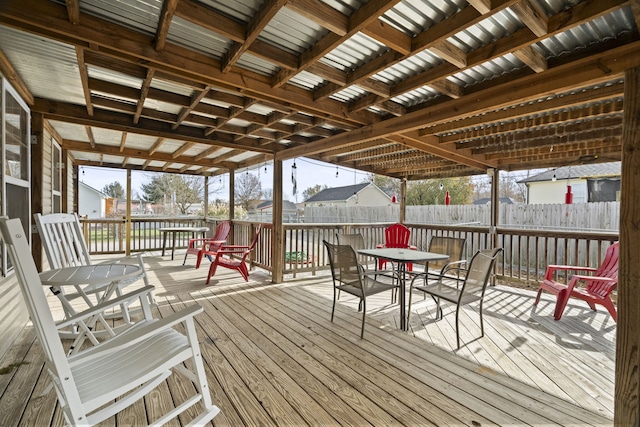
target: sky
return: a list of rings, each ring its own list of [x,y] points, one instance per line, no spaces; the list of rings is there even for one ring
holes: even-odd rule
[[[285,199],[295,202],[301,202],[303,191],[318,184],[336,187],[358,184],[369,176],[366,172],[340,167],[326,163],[304,158],[297,158],[283,161],[283,190]],[[102,190],[106,185],[119,181],[124,188],[126,184],[126,170],[85,166],[79,166],[79,173],[80,181],[98,190]],[[265,164],[257,165],[248,170],[243,169],[236,171],[236,174],[247,173],[258,175],[261,181],[263,190],[273,189],[273,166],[271,162]],[[221,189],[213,195],[209,198],[228,200],[229,188],[229,174],[222,175],[210,178],[210,189]],[[133,194],[142,194],[141,185],[150,182],[153,173],[141,171],[132,171],[132,188]],[[292,174],[292,166],[295,160],[296,165],[297,187],[297,198],[293,195]]]

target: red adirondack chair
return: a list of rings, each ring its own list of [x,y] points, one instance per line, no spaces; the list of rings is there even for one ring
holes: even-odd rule
[[[595,304],[603,305],[612,316],[613,320],[617,322],[617,312],[610,295],[612,291],[616,289],[618,281],[617,275],[618,271],[619,243],[615,242],[607,249],[604,260],[598,268],[560,265],[549,265],[543,281],[540,283],[535,303],[537,305],[543,290],[557,295],[556,305],[554,315],[555,320],[559,320],[562,316],[565,308],[570,297],[585,300],[592,310],[596,310]],[[561,270],[570,271],[583,271],[594,275],[580,274],[574,274],[571,278],[568,285],[563,284],[553,280],[554,273]],[[586,288],[577,287],[579,281],[587,282]]]
[[[203,256],[207,255],[211,261],[218,249],[222,247],[226,241],[230,232],[231,226],[229,221],[223,221],[217,225],[213,238],[193,238],[189,240],[189,242],[183,263],[185,265],[188,254],[193,254],[197,255],[196,268],[197,270],[200,266]]]
[[[410,231],[405,225],[398,223],[390,226],[385,229],[385,244],[377,244],[377,248],[406,248],[414,250],[417,250],[417,246],[409,245]],[[387,259],[379,259],[378,263],[378,267],[381,271],[386,268]],[[407,270],[412,272],[412,263],[407,263]]]
[[[257,227],[255,236],[250,246],[234,245],[224,246],[216,252],[215,257],[210,267],[206,282],[206,284],[209,284],[211,278],[215,273],[218,266],[236,270],[241,274],[245,281],[248,281],[249,272],[246,263],[246,259],[255,247],[260,237],[262,225],[258,225]],[[231,258],[232,254],[240,257],[238,258]]]

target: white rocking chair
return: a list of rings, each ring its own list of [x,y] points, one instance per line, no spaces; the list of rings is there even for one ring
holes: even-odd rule
[[[152,421],[152,425],[164,424],[197,403],[202,407],[200,413],[189,425],[202,425],[212,420],[219,412],[219,408],[212,404],[193,319],[203,309],[196,305],[162,319],[148,321],[129,329],[109,340],[70,356],[66,355],[52,315],[20,220],[3,217],[0,221],[0,236],[6,244],[8,254],[11,260],[38,339],[42,347],[46,361],[45,366],[50,375],[67,423],[71,425],[94,425],[118,413],[143,397],[160,384],[175,371],[194,383],[196,392],[184,402],[176,402],[175,407],[162,417]],[[111,306],[119,304],[131,295],[125,295],[97,306],[64,321],[68,324],[80,323]],[[145,289],[134,292],[144,306],[147,302]],[[175,330],[173,326],[181,323],[185,326],[186,336]],[[191,363],[183,363],[191,358]]]
[[[77,214],[68,214],[62,213],[43,215],[36,213],[34,217],[50,267],[54,269],[92,265],[91,258],[85,241]],[[74,316],[76,312],[72,307],[71,301],[78,298],[82,298],[90,306],[94,304],[89,300],[89,295],[100,293],[110,283],[107,281],[101,284],[84,287],[81,292],[67,293],[63,287],[51,289],[61,302],[67,318]],[[124,257],[110,263],[118,262],[128,264],[135,264],[140,267],[141,273],[127,280],[119,282],[116,291],[116,295],[122,295],[123,288],[141,279],[147,287],[149,284],[141,254],[134,257]],[[109,316],[124,319],[126,326],[132,324],[131,314],[127,305],[123,304],[119,310]],[[73,331],[61,331],[63,338],[75,338],[77,334]],[[151,303],[153,303],[153,297],[151,291],[148,296]],[[95,336],[100,336],[100,332],[94,332]]]

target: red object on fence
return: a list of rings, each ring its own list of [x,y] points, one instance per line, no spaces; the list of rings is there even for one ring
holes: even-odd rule
[[[572,188],[571,185],[567,185],[567,191],[565,195],[565,204],[572,204],[573,200]]]
[[[391,203],[396,203],[397,201],[397,199],[395,195],[393,195],[391,199]]]
[[[446,191],[445,198],[445,205],[450,205],[450,198],[449,191]]]

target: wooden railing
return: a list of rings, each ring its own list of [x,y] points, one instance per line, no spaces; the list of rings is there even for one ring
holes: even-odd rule
[[[497,275],[508,280],[535,282],[540,280],[548,264],[560,264],[596,266],[600,263],[608,246],[618,239],[618,234],[610,232],[580,232],[505,228],[497,227],[493,235],[488,227],[464,225],[441,225],[407,224],[411,231],[411,244],[422,250],[427,250],[430,239],[434,236],[462,237],[466,239],[465,258],[470,258],[477,250],[493,247],[495,243],[504,249],[497,265]],[[298,273],[308,272],[312,273],[328,267],[328,261],[322,241],[336,242],[336,233],[362,233],[366,246],[373,247],[384,241],[384,230],[390,223],[360,224],[284,224],[284,273],[296,277]],[[209,226],[212,231],[218,221],[209,220],[206,224],[203,218],[146,218],[132,220],[131,252],[162,250],[162,236],[158,228],[181,226]],[[125,253],[124,219],[109,219],[105,220],[82,220],[91,253]],[[251,265],[272,271],[272,225],[264,222],[261,237],[255,250],[250,257]],[[251,244],[258,222],[233,221],[233,231],[229,238],[229,244],[246,245]],[[178,236],[176,248],[185,248],[188,242],[189,235]]]

